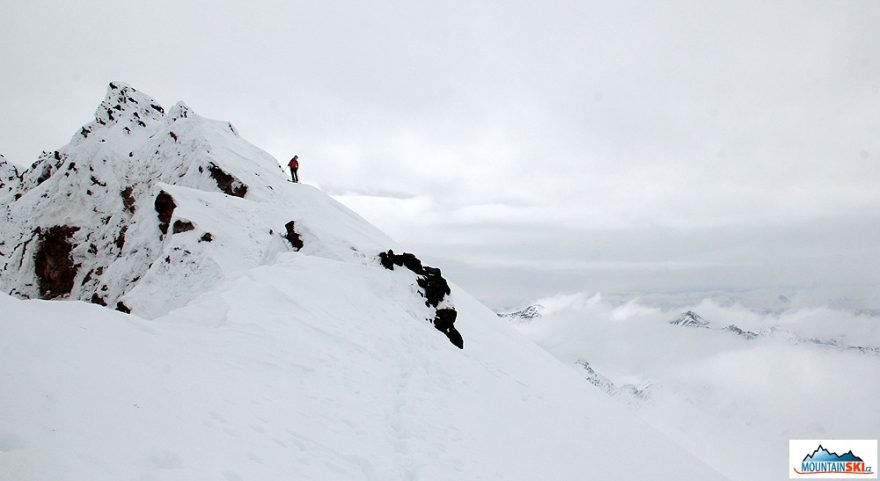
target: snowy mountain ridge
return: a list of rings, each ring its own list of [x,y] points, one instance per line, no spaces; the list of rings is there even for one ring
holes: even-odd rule
[[[5,222],[0,237],[0,290],[0,334],[0,481],[149,479],[158,481],[303,479],[310,480],[584,479],[705,481],[725,479],[710,467],[625,410],[523,336],[432,267],[423,265],[359,216],[311,186],[288,183],[276,159],[241,138],[231,124],[202,118],[181,102],[168,110],[125,84],[112,83],[92,122],[78,130],[70,144],[45,154],[25,172],[0,163],[4,182],[0,196]]]
[[[598,293],[566,294],[538,300],[539,304],[553,306],[553,310],[532,322],[510,324],[570,366],[590,384],[631,409],[632,413],[661,430],[731,479],[773,479],[779,471],[780,459],[785,459],[788,439],[872,439],[880,429],[874,401],[880,394],[880,385],[870,382],[880,365],[875,346],[880,345],[880,319],[862,312],[810,307],[790,307],[779,313],[769,313],[735,304],[720,304],[711,300],[671,307],[656,307],[634,298],[627,302],[607,301]],[[817,416],[816,412],[835,412],[834,416]]]
[[[510,312],[498,313],[498,316],[503,319],[506,319],[511,322],[515,322],[526,323],[541,317],[542,313],[545,309],[542,305],[538,304],[530,305],[524,308]]]
[[[675,325],[688,327],[705,328],[709,327],[709,322],[704,319],[696,313],[692,311],[687,311],[676,319],[670,322],[671,325]]]
[[[289,237],[298,236],[306,253],[336,259],[357,259],[397,245],[381,232],[310,186],[287,183],[276,159],[241,139],[232,124],[201,118],[181,101],[166,112],[154,99],[122,83],[112,82],[91,123],[82,127],[67,146],[45,154],[27,170],[18,174],[10,163],[2,164],[2,171],[16,174],[2,203],[7,224],[0,237],[0,289],[20,297],[77,299],[112,306],[152,319],[180,306],[226,277],[271,261],[279,253],[298,249]]]

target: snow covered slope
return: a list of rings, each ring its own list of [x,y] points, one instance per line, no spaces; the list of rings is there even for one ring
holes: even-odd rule
[[[379,253],[398,246],[361,218],[312,187],[288,183],[276,160],[240,138],[231,124],[202,119],[181,103],[166,111],[156,102],[122,83],[113,83],[93,122],[80,129],[70,144],[45,155],[21,174],[5,164],[0,172],[13,172],[6,195],[0,192],[5,219],[2,232],[0,287],[13,295],[0,294],[0,481],[63,480],[466,480],[721,480],[713,470],[609,399],[453,284],[449,295],[434,307],[425,304],[423,280],[409,269],[380,263]],[[466,348],[460,351],[428,322],[440,307],[454,307]]]
[[[880,411],[877,407],[880,389],[876,380],[880,365],[880,317],[826,308],[791,308],[777,313],[759,313],[736,304],[722,305],[709,301],[676,309],[663,309],[636,301],[613,303],[596,294],[576,294],[540,300],[544,314],[528,323],[511,324],[577,371],[583,378],[677,441],[731,479],[784,479],[789,439],[875,439],[880,431]]]

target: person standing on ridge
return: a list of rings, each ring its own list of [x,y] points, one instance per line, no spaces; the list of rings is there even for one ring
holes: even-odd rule
[[[294,155],[294,157],[289,161],[288,165],[290,169],[292,180],[293,183],[298,183],[298,173],[297,173],[299,166],[298,159],[298,155]]]

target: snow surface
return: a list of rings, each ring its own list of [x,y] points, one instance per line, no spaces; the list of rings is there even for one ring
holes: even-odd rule
[[[311,186],[289,184],[276,160],[240,138],[231,124],[200,118],[181,102],[166,113],[148,96],[115,82],[90,123],[66,146],[44,155],[1,200],[7,221],[2,232],[3,269],[0,286],[0,310],[0,481],[164,480],[583,480],[711,480],[724,478],[524,337],[454,284],[445,305],[455,306],[466,348],[460,351],[426,320],[431,316],[411,271],[380,267],[376,254],[397,244],[352,212]],[[28,300],[39,295],[34,278],[35,227],[76,226],[71,257],[78,265],[73,290],[60,301]],[[193,231],[161,234],[153,203],[161,190],[171,194],[177,206],[171,219],[193,222]],[[207,172],[212,163],[249,189],[243,197],[227,195]],[[292,219],[305,245],[297,251],[279,234]],[[118,300],[133,310],[131,315],[82,301],[97,293],[112,307]],[[135,212],[126,209],[121,191],[131,186]],[[123,248],[115,241],[125,227]]]
[[[460,352],[424,320],[425,305],[413,291],[414,277],[409,273],[288,252],[271,265],[257,267],[178,310],[150,321],[81,302],[23,301],[0,295],[0,400],[3,422],[0,431],[0,479],[25,480],[365,479],[369,480],[536,479],[720,480],[720,476],[617,405],[500,321],[484,307],[455,287],[455,302],[468,347]]]
[[[658,308],[638,300],[613,304],[598,294],[584,293],[541,299],[542,315],[529,321],[511,324],[571,367],[599,390],[604,391],[731,479],[786,479],[788,439],[875,439],[880,431],[880,384],[876,383],[880,369],[880,317],[829,308],[797,307],[773,313],[761,313],[736,304],[722,306],[710,300],[676,309]]]

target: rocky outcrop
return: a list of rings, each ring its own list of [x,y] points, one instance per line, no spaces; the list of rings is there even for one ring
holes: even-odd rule
[[[230,174],[226,172],[215,164],[211,163],[209,166],[209,172],[211,176],[216,182],[219,189],[230,196],[243,197],[247,194],[248,186],[243,183]]]
[[[302,240],[300,235],[295,230],[295,221],[290,221],[285,224],[286,233],[284,237],[285,237],[294,249],[298,251],[304,247],[304,244]]]
[[[74,263],[71,253],[74,247],[69,239],[80,228],[63,225],[38,231],[39,242],[34,257],[35,271],[39,288],[40,297],[44,299],[52,299],[67,295],[72,291],[78,267]]]
[[[136,204],[136,200],[133,195],[133,187],[129,186],[120,192],[123,203],[124,208],[131,214],[135,214]]]
[[[154,203],[154,207],[157,213],[159,221],[159,228],[162,234],[167,234],[168,229],[176,204],[170,194],[164,191],[161,191],[156,198]]]
[[[463,349],[464,342],[460,333],[454,326],[457,314],[454,308],[446,306],[441,308],[441,304],[451,292],[448,283],[442,276],[440,269],[429,266],[424,266],[414,254],[409,253],[395,254],[392,250],[378,254],[380,262],[385,269],[394,270],[395,266],[403,267],[416,274],[421,293],[425,298],[425,304],[434,309],[435,316],[430,320],[436,329],[444,333],[453,345]]]
[[[457,317],[457,311],[453,308],[441,308],[436,310],[436,315],[433,321],[434,327],[445,334],[452,344],[462,349],[464,343],[460,332],[455,329],[454,324]]]

